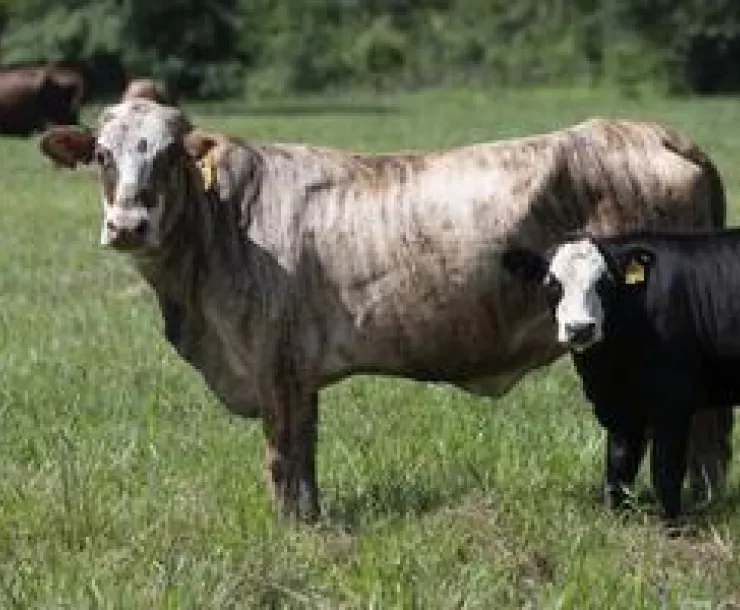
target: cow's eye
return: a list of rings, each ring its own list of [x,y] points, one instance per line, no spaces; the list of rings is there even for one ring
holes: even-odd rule
[[[94,155],[94,159],[96,164],[103,169],[106,169],[110,167],[112,163],[112,158],[109,151],[102,149],[97,149]]]
[[[558,279],[551,275],[547,275],[542,282],[545,289],[548,303],[551,307],[555,307],[561,298],[563,292],[562,285]]]
[[[155,172],[159,174],[169,171],[176,159],[177,153],[177,148],[173,143],[163,150],[155,157],[154,164]]]

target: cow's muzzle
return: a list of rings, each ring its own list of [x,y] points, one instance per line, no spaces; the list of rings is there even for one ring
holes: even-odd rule
[[[128,249],[140,247],[147,244],[150,225],[149,220],[144,217],[133,217],[122,221],[119,219],[107,219],[104,224],[101,234],[101,245],[124,249]]]
[[[583,322],[581,323],[565,323],[564,328],[565,342],[568,347],[577,351],[583,351],[597,341],[597,327],[595,322]]]

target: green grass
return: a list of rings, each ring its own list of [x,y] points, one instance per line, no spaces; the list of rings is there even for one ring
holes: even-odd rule
[[[649,503],[621,521],[597,503],[604,440],[566,360],[528,377],[502,401],[479,400],[448,387],[366,377],[341,383],[322,393],[319,470],[324,516],[317,526],[289,527],[274,520],[262,481],[260,425],[230,416],[162,340],[158,316],[150,298],[129,293],[136,279],[123,258],[98,248],[98,190],[89,174],[53,170],[38,153],[35,141],[6,139],[0,143],[2,194],[0,228],[0,608],[8,608],[600,608],[688,608],[740,604],[740,458],[734,458],[728,499],[696,522],[695,532],[677,540],[666,539]],[[736,99],[632,100],[584,91],[501,92],[456,90],[377,99],[295,100],[271,108],[244,105],[194,107],[199,123],[259,140],[305,141],[373,151],[439,147],[541,131],[599,114],[657,119],[685,130],[710,151],[727,181],[733,221],[740,212],[740,106]]]

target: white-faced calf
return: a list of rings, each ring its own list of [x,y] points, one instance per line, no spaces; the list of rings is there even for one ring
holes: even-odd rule
[[[731,408],[740,398],[740,230],[709,233],[677,234],[641,233],[609,238],[582,238],[562,243],[544,256],[530,250],[512,249],[504,253],[504,267],[521,279],[544,286],[557,327],[557,340],[571,350],[587,398],[593,403],[598,420],[610,432],[606,474],[608,492],[615,503],[623,501],[623,485],[633,483],[646,447],[646,430],[652,430],[652,480],[667,519],[676,518],[680,513],[682,484],[685,475],[690,422],[695,413],[705,409],[724,409],[723,417],[731,418]],[[718,447],[718,454],[728,455],[730,446]]]

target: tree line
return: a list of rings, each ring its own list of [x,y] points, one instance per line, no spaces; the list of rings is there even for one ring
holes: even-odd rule
[[[331,91],[345,88],[404,89],[451,84],[476,83],[503,87],[537,85],[614,85],[633,92],[645,86],[672,92],[723,92],[740,90],[740,2],[731,0],[0,0],[0,65],[41,60],[61,60],[82,65],[94,92],[103,95],[119,91],[127,78],[152,75],[180,95],[205,100],[245,94],[257,96]]]

